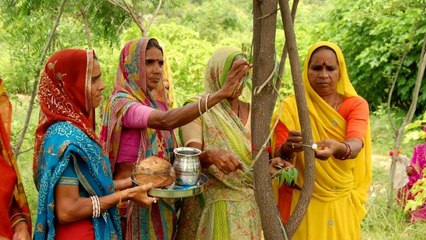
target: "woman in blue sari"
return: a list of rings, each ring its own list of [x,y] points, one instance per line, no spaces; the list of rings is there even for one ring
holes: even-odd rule
[[[155,199],[147,196],[147,191],[153,186],[149,185],[133,187],[130,178],[117,181],[113,181],[109,162],[95,132],[95,113],[94,109],[100,105],[105,84],[101,80],[100,66],[93,51],[89,50],[66,49],[55,53],[46,63],[39,85],[40,121],[36,131],[34,158],[34,176],[39,195],[37,217],[34,234],[34,239],[121,239],[121,231],[119,218],[116,205],[129,199],[143,206],[149,206]],[[114,190],[123,190],[118,193]]]

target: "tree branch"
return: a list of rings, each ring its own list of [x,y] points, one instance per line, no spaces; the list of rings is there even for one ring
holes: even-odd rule
[[[287,54],[287,42],[285,39],[284,45],[282,51],[280,63],[278,70],[278,77],[275,85],[278,90],[280,87],[284,70]],[[291,14],[293,25],[295,20],[298,4],[299,0],[294,0],[293,3],[291,11]],[[282,18],[283,26],[284,24],[284,19]]]
[[[149,22],[147,26],[146,31],[148,32],[150,27],[156,18],[156,16],[157,16],[160,9],[162,5],[162,0],[160,0],[158,5],[153,15],[153,16]]]
[[[387,106],[387,114],[391,127],[394,131],[395,133],[397,130],[395,124],[391,117],[391,101],[393,92],[395,88],[396,83],[399,73],[401,69],[406,56],[408,54],[410,47],[408,47],[407,52],[406,50],[400,60],[397,71],[393,77],[392,84],[388,97]]]
[[[312,132],[303,84],[302,79],[301,68],[298,57],[298,53],[294,29],[293,22],[287,0],[279,0],[280,10],[281,8],[281,14],[284,20],[284,26],[285,36],[288,44],[287,47],[289,55],[294,88],[295,93],[300,124],[304,141],[304,144],[312,145]],[[301,222],[309,204],[313,190],[315,175],[315,161],[314,150],[309,148],[304,148],[305,163],[304,184],[301,191],[301,195],[287,223],[284,225],[289,239],[291,239]]]
[[[35,79],[33,85],[31,97],[23,129],[14,150],[14,152],[17,159],[20,154],[20,149],[24,140],[29,124],[32,113],[34,103],[37,91],[39,73],[40,69],[42,69],[45,59],[46,54],[48,50],[50,47],[55,35],[57,27],[59,26],[60,19],[62,15],[64,10],[65,4],[67,0],[62,0],[60,7],[57,14],[56,19],[47,41],[40,56],[38,69],[34,77]]]
[[[126,12],[130,14],[128,10],[121,4],[113,0],[108,0],[108,2],[115,6],[120,8]]]
[[[80,12],[82,16],[84,25],[85,32],[86,38],[88,42],[89,49],[93,49],[93,44],[92,40],[91,33],[88,20],[87,13],[87,7],[85,8],[82,7],[84,6],[80,6]]]
[[[128,10],[128,12],[131,16],[132,18],[135,22],[141,31],[143,37],[146,37],[146,30],[143,25],[143,19],[141,20],[138,18],[132,10],[132,8],[125,2],[127,1],[123,1],[125,5],[125,6]],[[137,8],[137,6],[136,5],[133,5],[135,12]]]

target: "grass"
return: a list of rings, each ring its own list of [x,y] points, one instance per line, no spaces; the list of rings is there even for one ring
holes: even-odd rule
[[[390,208],[387,207],[387,191],[386,193],[390,163],[388,152],[393,148],[393,133],[386,117],[383,112],[371,115],[371,129],[373,157],[373,182],[371,186],[368,200],[366,206],[368,212],[362,223],[362,239],[367,240],[394,240],[403,239],[418,240],[425,239],[426,225],[421,223],[413,224],[409,223],[405,213],[395,204]],[[38,107],[36,107],[31,120],[31,125],[25,139],[22,150],[29,150],[19,156],[18,163],[32,213],[33,223],[35,222],[35,218],[38,193],[34,185],[32,174],[32,168],[34,133],[36,125],[38,122]],[[14,112],[12,128],[14,132],[13,142],[16,142],[18,132],[23,127],[29,101],[29,97],[18,95],[12,98]],[[411,156],[413,143],[404,143],[401,148],[403,153],[408,156]],[[397,114],[394,119],[401,120],[401,114]]]

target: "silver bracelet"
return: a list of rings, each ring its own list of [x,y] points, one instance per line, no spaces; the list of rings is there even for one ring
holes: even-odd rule
[[[90,196],[92,203],[92,218],[98,218],[100,215],[100,204],[98,196],[94,195],[95,196]]]
[[[203,114],[201,110],[201,102],[203,98],[201,97],[200,96],[198,103],[198,108],[200,116]]]
[[[210,94],[211,93],[207,94],[205,104],[205,112],[209,111],[208,106],[208,101]]]
[[[95,195],[96,203],[97,211],[96,218],[100,217],[100,212],[101,214],[100,207],[100,203],[99,199],[97,195]]]
[[[90,196],[90,197],[92,204],[92,218],[95,218],[95,206],[96,204],[93,196]]]

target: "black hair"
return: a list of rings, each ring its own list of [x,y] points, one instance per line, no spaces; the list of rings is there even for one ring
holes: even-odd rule
[[[162,53],[163,55],[163,50],[159,43],[156,39],[152,38],[150,39],[149,40],[147,44],[146,50],[150,49],[150,48],[154,47],[160,50]]]
[[[337,62],[338,64],[339,62],[337,55],[337,52],[336,54],[335,50],[328,46],[321,46],[317,48],[312,52],[312,53],[309,60],[309,64],[308,65],[312,64],[311,63],[312,56],[320,50],[331,50],[335,55]]]

